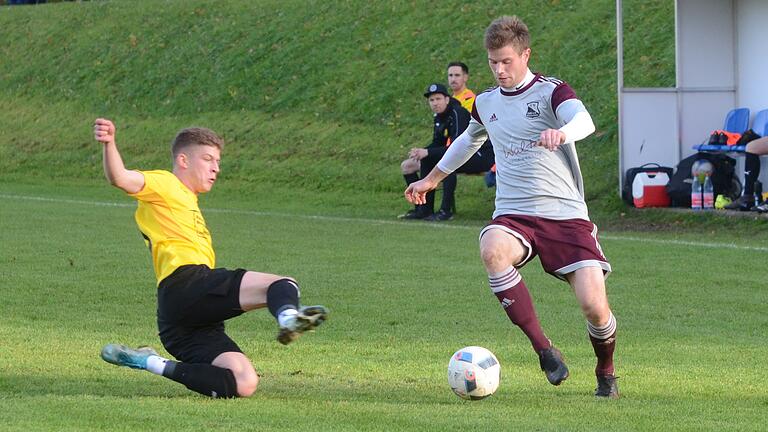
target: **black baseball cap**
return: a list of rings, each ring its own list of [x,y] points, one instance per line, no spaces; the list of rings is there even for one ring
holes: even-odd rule
[[[449,95],[447,88],[442,84],[438,83],[433,83],[428,86],[424,94],[425,97],[429,97],[431,95],[436,93],[440,93],[446,96],[450,97],[450,93]]]

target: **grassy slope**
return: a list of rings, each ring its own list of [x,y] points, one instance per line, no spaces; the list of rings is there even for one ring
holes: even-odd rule
[[[625,220],[663,226],[673,221],[685,226],[701,222],[713,227],[722,222],[708,217],[626,212],[616,196],[617,175],[614,1],[520,1],[513,9],[498,1],[442,1],[440,9],[425,1],[372,2],[363,9],[359,1],[140,1],[63,3],[32,7],[9,7],[0,9],[0,25],[6,30],[7,42],[0,47],[3,62],[0,83],[0,180],[19,182],[77,182],[90,185],[101,181],[98,147],[93,143],[89,126],[94,116],[109,116],[119,124],[119,140],[129,167],[168,167],[167,144],[177,129],[193,124],[209,125],[228,139],[221,193],[233,197],[253,196],[267,202],[282,202],[288,193],[322,211],[342,211],[354,214],[392,215],[405,208],[398,165],[409,147],[425,145],[430,136],[429,113],[420,94],[426,82],[444,80],[444,64],[460,58],[471,66],[471,86],[477,91],[492,84],[482,47],[482,30],[494,16],[516,13],[525,18],[533,34],[532,69],[563,78],[575,88],[592,113],[599,131],[579,147],[593,217],[606,226]],[[668,85],[673,81],[672,8],[668,1],[627,2],[627,85]],[[463,219],[483,220],[491,212],[493,195],[478,178],[462,178],[457,202]],[[463,33],[450,26],[462,15]]]

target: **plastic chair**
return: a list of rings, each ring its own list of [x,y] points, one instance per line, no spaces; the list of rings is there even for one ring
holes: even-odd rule
[[[729,132],[741,134],[748,129],[749,123],[750,110],[747,108],[735,108],[728,112],[726,116],[723,129]]]
[[[749,108],[736,108],[729,111],[725,118],[723,129],[728,132],[742,134],[748,129],[749,123],[750,112]],[[692,148],[698,151],[727,152],[744,153],[746,145],[734,145],[730,146],[713,144],[705,144],[692,145]],[[753,125],[753,130],[759,134],[761,133],[756,130]],[[768,116],[768,110],[763,110],[767,112],[763,116]],[[764,129],[768,126],[763,126]]]
[[[768,136],[768,109],[766,109],[758,112],[754,118],[753,123],[752,130],[756,133],[762,137]]]

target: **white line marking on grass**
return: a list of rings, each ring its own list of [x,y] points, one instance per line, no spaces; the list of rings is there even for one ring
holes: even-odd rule
[[[644,243],[650,243],[676,245],[712,248],[721,248],[743,250],[750,250],[755,251],[768,252],[768,247],[738,245],[730,243],[718,243],[700,242],[680,240],[652,239],[640,238],[628,236],[605,235],[601,234],[599,236],[600,240],[625,241],[634,241]]]
[[[344,217],[298,214],[236,209],[202,208],[207,212],[259,216],[293,218],[328,221],[392,225],[433,229],[470,229],[479,232],[482,227],[467,225],[414,222]],[[768,252],[768,247],[739,245],[731,243],[717,243],[662,239],[644,238],[618,235],[600,234],[600,240],[634,242],[695,247],[714,248],[757,251],[762,252]],[[4,194],[0,194],[0,198],[7,199],[88,205],[111,207],[120,207],[131,208],[135,207],[136,203],[125,203],[83,200]]]
[[[79,200],[58,198],[54,198],[34,196],[11,195],[5,194],[0,194],[0,198],[17,199],[32,201],[37,201],[61,203],[81,204],[98,206],[119,207],[135,207],[135,204],[126,203],[106,202],[83,200]]]

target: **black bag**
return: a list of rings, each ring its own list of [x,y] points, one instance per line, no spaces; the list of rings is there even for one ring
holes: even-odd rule
[[[631,168],[626,171],[622,191],[622,199],[629,205],[634,206],[632,188],[635,176],[640,173],[647,172],[665,172],[671,180],[673,173],[673,168],[662,166],[656,163],[647,163],[639,167]]]
[[[715,196],[723,195],[733,200],[737,199],[741,194],[741,184],[735,174],[736,160],[726,155],[721,153],[699,152],[683,159],[678,165],[676,171],[671,177],[666,189],[671,201],[671,207],[691,207],[692,167],[696,160],[703,159],[710,161],[713,166],[713,172],[711,176]]]

